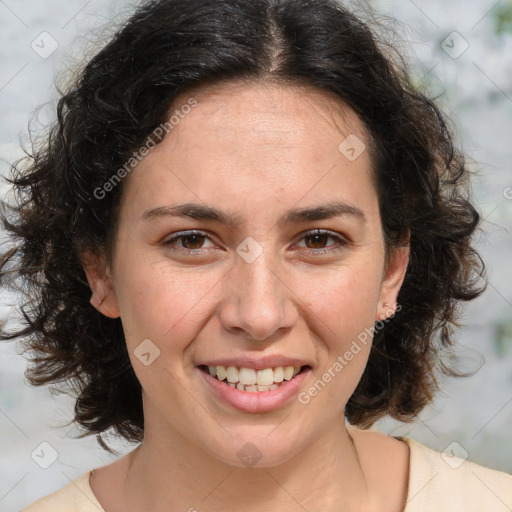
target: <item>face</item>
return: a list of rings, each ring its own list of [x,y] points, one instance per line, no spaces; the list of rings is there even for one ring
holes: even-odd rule
[[[407,265],[407,250],[394,251],[387,266],[371,159],[365,129],[355,114],[329,94],[309,88],[231,82],[199,93],[180,96],[174,106],[182,115],[166,136],[125,179],[114,254],[104,277],[91,266],[86,269],[94,297],[104,299],[98,310],[112,318],[120,315],[132,364],[143,389],[146,435],[152,431],[183,439],[219,460],[235,466],[243,466],[243,448],[258,452],[259,467],[282,463],[320,438],[344,419],[344,408],[365,369],[371,342],[360,333],[368,332],[377,321],[390,315]],[[193,96],[195,107],[179,110]]]

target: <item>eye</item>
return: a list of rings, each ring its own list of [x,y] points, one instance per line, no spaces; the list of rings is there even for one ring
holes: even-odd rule
[[[169,246],[174,250],[182,251],[192,253],[201,253],[205,251],[202,247],[205,240],[211,241],[210,237],[202,231],[190,231],[188,232],[178,233],[178,234],[168,239],[164,243],[164,245]]]
[[[307,241],[306,242],[307,252],[315,254],[335,253],[344,249],[349,244],[346,240],[340,236],[332,232],[324,230],[313,230],[302,235],[301,240]],[[172,250],[193,254],[208,252],[203,246],[206,240],[212,242],[211,238],[205,232],[199,231],[189,231],[176,234],[163,243]],[[323,246],[327,243],[328,239],[336,240],[336,244],[325,247],[318,247]],[[312,245],[317,247],[307,247]]]
[[[309,245],[318,246],[323,246],[329,238],[334,240],[337,242],[337,246],[319,247],[308,248],[308,251],[316,254],[335,253],[344,249],[348,244],[347,240],[332,232],[324,230],[314,230],[303,234],[301,240],[310,241]]]

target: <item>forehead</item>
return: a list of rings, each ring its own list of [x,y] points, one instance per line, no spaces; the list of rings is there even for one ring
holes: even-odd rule
[[[128,177],[128,195],[135,195],[149,207],[153,203],[170,204],[178,195],[181,201],[216,203],[225,207],[231,204],[241,205],[244,198],[255,203],[260,196],[296,202],[306,195],[319,200],[333,200],[328,195],[341,187],[354,191],[371,185],[372,168],[369,151],[365,151],[355,160],[348,159],[339,148],[348,137],[355,137],[362,147],[368,147],[368,138],[364,126],[356,114],[332,93],[321,91],[312,87],[240,82],[229,82],[224,84],[189,91],[176,98],[168,114],[173,126],[162,142],[154,148]]]
[[[222,139],[241,145],[245,143],[258,144],[269,146],[272,142],[277,145],[310,142],[308,145],[316,144],[321,140],[331,142],[321,135],[335,135],[336,139],[344,138],[351,134],[356,134],[363,139],[367,138],[366,130],[357,115],[332,92],[324,91],[309,85],[296,85],[238,80],[195,89],[176,97],[170,110],[170,115],[182,109],[191,99],[195,100],[200,108],[194,108],[193,117],[195,122],[201,124],[202,131],[222,132]],[[184,128],[183,124],[178,123],[175,129]],[[322,129],[322,134],[316,131]]]

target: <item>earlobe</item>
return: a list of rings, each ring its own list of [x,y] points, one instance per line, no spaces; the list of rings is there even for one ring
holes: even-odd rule
[[[118,318],[120,314],[117,304],[117,301],[106,259],[103,254],[99,255],[95,255],[89,252],[82,254],[80,260],[88,281],[92,294],[90,300],[90,304],[96,309],[104,315],[110,318]]]
[[[395,314],[398,307],[397,298],[405,277],[409,261],[410,247],[408,245],[392,248],[388,264],[381,288],[380,304],[377,312],[378,320],[383,320]]]

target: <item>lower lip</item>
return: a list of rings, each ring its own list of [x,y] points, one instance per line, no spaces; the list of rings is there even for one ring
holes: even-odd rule
[[[300,387],[310,370],[310,367],[304,370],[289,381],[283,381],[278,388],[270,391],[254,392],[243,391],[230,386],[224,381],[222,382],[197,367],[196,369],[202,376],[213,392],[220,398],[236,409],[246,412],[255,413],[269,412],[279,408],[298,394]]]

